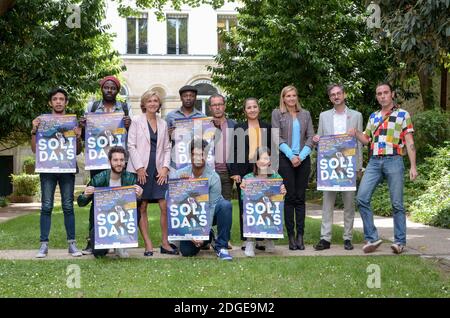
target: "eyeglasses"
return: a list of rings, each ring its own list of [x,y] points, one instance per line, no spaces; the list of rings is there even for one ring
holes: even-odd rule
[[[220,107],[226,105],[224,103],[221,103],[217,104],[211,104],[210,107]]]
[[[336,97],[341,96],[344,94],[342,92],[338,92],[336,93],[328,95],[333,98]]]

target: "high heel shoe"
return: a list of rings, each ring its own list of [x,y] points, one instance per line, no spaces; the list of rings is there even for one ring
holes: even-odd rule
[[[176,245],[174,249],[174,244],[173,247],[171,243],[172,250],[168,250],[166,249],[162,246],[160,246],[160,252],[161,254],[178,255],[179,253],[177,247],[176,249]]]
[[[153,251],[144,251],[144,256],[153,256]]]

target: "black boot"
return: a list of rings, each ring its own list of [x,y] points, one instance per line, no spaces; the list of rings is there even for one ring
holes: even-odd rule
[[[290,235],[289,238],[289,250],[297,250],[297,245],[295,239],[296,238],[292,235]]]
[[[304,250],[305,248],[303,239],[303,235],[299,234],[297,236],[297,240],[295,242],[298,250]]]

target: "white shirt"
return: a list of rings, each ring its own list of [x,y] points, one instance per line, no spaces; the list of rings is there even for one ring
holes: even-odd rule
[[[334,134],[345,134],[347,131],[346,123],[347,117],[347,107],[345,107],[344,112],[340,113],[338,113],[333,107],[333,114],[334,130]]]
[[[111,177],[110,180],[109,186],[112,187],[121,187],[121,180],[120,178],[116,180],[113,180]]]

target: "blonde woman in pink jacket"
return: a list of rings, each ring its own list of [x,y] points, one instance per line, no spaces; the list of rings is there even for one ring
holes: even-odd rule
[[[133,118],[128,134],[128,149],[130,158],[128,163],[127,170],[137,174],[138,184],[144,189],[140,206],[138,206],[138,211],[140,215],[139,227],[145,243],[145,249],[144,256],[153,256],[153,246],[149,236],[148,229],[147,207],[149,203],[159,203],[161,214],[160,222],[162,235],[162,244],[160,248],[161,253],[176,255],[178,251],[175,245],[169,244],[168,237],[167,208],[165,196],[168,186],[167,181],[169,172],[171,147],[166,122],[157,115],[161,107],[161,99],[157,92],[151,91],[146,91],[141,98],[141,109],[145,108],[145,113],[137,116]]]

